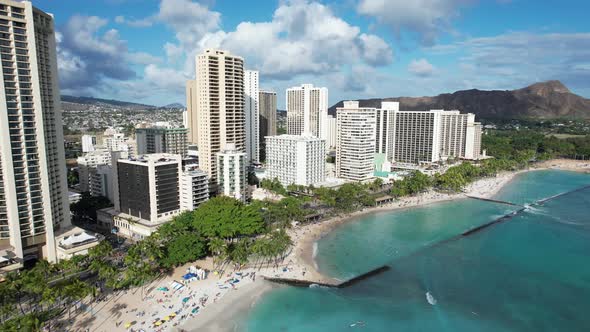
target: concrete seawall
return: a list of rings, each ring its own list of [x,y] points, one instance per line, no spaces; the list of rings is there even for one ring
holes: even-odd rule
[[[324,283],[307,280],[292,279],[286,278],[278,278],[264,277],[264,279],[274,283],[283,284],[296,287],[308,288],[312,285],[317,285],[321,287],[338,288],[344,288],[349,287],[366,279],[384,272],[390,269],[390,266],[385,265],[340,283]]]

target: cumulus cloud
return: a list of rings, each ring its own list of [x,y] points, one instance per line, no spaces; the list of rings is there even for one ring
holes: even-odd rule
[[[432,76],[435,72],[435,67],[425,59],[418,59],[420,60],[413,59],[408,66],[408,71],[413,74],[420,77],[427,77]]]
[[[286,1],[279,6],[270,22],[244,22],[238,25],[235,31],[219,34],[201,45],[225,48],[244,56],[248,65],[259,69],[263,75],[276,79],[289,79],[297,75],[310,74],[322,74],[339,70],[345,65],[353,65],[357,63],[364,63],[375,66],[387,65],[393,61],[393,52],[389,45],[378,36],[362,33],[359,27],[352,25],[335,15],[330,8],[317,2],[305,1]]]
[[[411,32],[419,35],[422,43],[426,45],[432,45],[440,33],[450,28],[453,19],[459,16],[459,11],[460,7],[472,1],[469,0],[365,0],[360,0],[357,7],[357,11],[363,15],[375,18],[378,23],[386,25],[392,28],[395,33],[400,36],[403,30]]]
[[[108,20],[93,16],[88,17],[75,15],[60,30],[56,36],[58,44],[58,61],[60,73],[61,87],[67,90],[79,90],[98,85],[104,77],[119,80],[128,80],[136,77],[135,72],[130,69],[126,61],[120,61],[128,55],[127,43],[121,40],[117,30],[113,29],[100,33],[101,29],[106,26]]]

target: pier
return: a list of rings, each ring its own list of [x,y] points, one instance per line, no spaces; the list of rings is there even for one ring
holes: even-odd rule
[[[349,287],[357,283],[367,279],[371,277],[384,272],[390,269],[390,266],[385,265],[355,277],[343,282],[337,283],[325,283],[307,280],[294,279],[286,278],[280,278],[264,277],[265,280],[275,283],[288,285],[290,286],[307,288],[312,285],[316,285],[321,287],[336,288],[344,288]]]

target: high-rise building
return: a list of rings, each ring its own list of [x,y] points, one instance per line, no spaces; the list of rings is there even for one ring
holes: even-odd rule
[[[248,198],[247,189],[246,154],[236,149],[232,144],[228,144],[225,149],[217,153],[217,175],[218,173],[217,183],[220,194],[234,198],[245,202]]]
[[[140,128],[136,129],[137,153],[140,155],[146,154],[159,153],[178,154],[186,158],[188,148],[187,137],[188,130],[185,128],[175,128],[164,126],[160,127]]]
[[[190,117],[196,116],[198,128],[197,144],[199,151],[199,166],[209,175],[210,185],[210,191],[217,192],[217,153],[226,148],[227,144],[233,144],[238,151],[245,152],[246,144],[246,133],[244,104],[244,62],[242,58],[221,50],[209,49],[196,57],[196,107],[192,108]],[[189,121],[189,128],[193,128],[194,122]]]
[[[376,110],[373,108],[360,108],[358,101],[344,101],[344,107],[337,109],[337,132],[336,155],[336,177],[356,181],[362,181],[367,180],[373,177],[374,169],[374,163],[376,128]]]
[[[151,235],[162,224],[170,220],[181,212],[180,199],[180,185],[179,180],[182,170],[182,160],[180,155],[162,154],[142,155],[135,159],[123,160],[118,160],[114,169],[117,180],[117,184],[115,192],[115,210],[121,212],[115,220],[115,226],[125,235],[132,238],[140,238]]]
[[[188,130],[188,142],[191,144],[198,144],[198,128],[199,130],[197,111],[197,87],[196,80],[190,80],[186,82],[186,111],[183,115],[183,121],[184,125]]]
[[[327,146],[326,152],[330,151],[335,150],[336,146],[337,128],[337,120],[335,116],[327,115],[327,112],[324,119],[326,123],[322,125],[322,131],[321,138],[326,141],[326,148]]]
[[[260,163],[260,150],[259,127],[259,72],[247,70],[244,75],[245,113],[246,119],[245,123],[246,129],[246,150],[248,161],[251,163]]]
[[[378,154],[383,154],[386,158],[390,162],[393,158],[395,131],[395,124],[396,114],[399,110],[399,102],[382,102],[381,108],[376,110],[376,148],[375,152]]]
[[[58,232],[70,226],[70,218],[61,111],[56,55],[55,29],[53,17],[32,6],[31,2],[0,0],[0,51],[2,74],[0,81],[0,237],[1,257],[11,256],[12,266],[21,266],[24,260],[43,257],[52,262],[57,261],[55,238]]]
[[[270,136],[277,136],[277,99],[276,92],[268,91],[261,91],[259,93],[259,105],[260,111],[259,122],[260,160],[266,160],[266,154],[265,143],[266,145],[265,137]]]
[[[316,137],[320,137],[321,129],[321,112],[327,112],[328,108],[328,88],[323,88],[315,87],[311,84],[304,84],[299,87],[293,87],[286,90],[287,124],[287,134],[292,135],[301,135],[306,133]]]
[[[84,153],[91,152],[95,150],[95,145],[96,147],[97,141],[96,136],[88,135],[82,135],[81,139],[82,151]]]
[[[267,178],[272,179],[277,178],[284,187],[292,184],[305,186],[314,185],[325,181],[326,174],[325,165],[325,140],[311,136],[285,135],[278,136],[266,136],[267,162]]]
[[[477,122],[473,122],[469,121],[467,125],[466,131],[465,150],[464,159],[477,160],[481,158],[482,151],[481,144],[482,136],[482,132],[483,128],[481,123]]]
[[[432,111],[428,112],[422,111],[402,111],[396,113],[395,128],[394,162],[405,164],[421,164],[438,162],[440,159],[440,151],[441,111]]]
[[[181,209],[184,211],[192,211],[198,208],[197,207],[209,199],[208,178],[206,173],[199,169],[197,165],[186,165],[184,171],[181,176],[181,193],[180,197],[181,203]]]

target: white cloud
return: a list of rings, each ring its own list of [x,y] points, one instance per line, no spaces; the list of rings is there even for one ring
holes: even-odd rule
[[[459,15],[459,8],[472,1],[468,0],[360,0],[357,10],[360,14],[375,18],[378,23],[391,27],[398,36],[405,30],[419,35],[423,44],[433,44],[437,37],[441,32],[449,29],[453,19]]]
[[[432,76],[435,72],[435,67],[425,59],[418,59],[420,60],[413,59],[408,66],[408,71],[413,74],[420,77],[425,77]]]
[[[100,85],[105,78],[120,80],[128,80],[136,77],[135,72],[129,68],[127,61],[120,59],[126,59],[128,55],[127,42],[121,39],[117,30],[111,29],[101,33],[106,26],[109,20],[94,16],[84,16],[74,15],[56,34],[58,63],[61,87],[68,91],[83,91]]]

